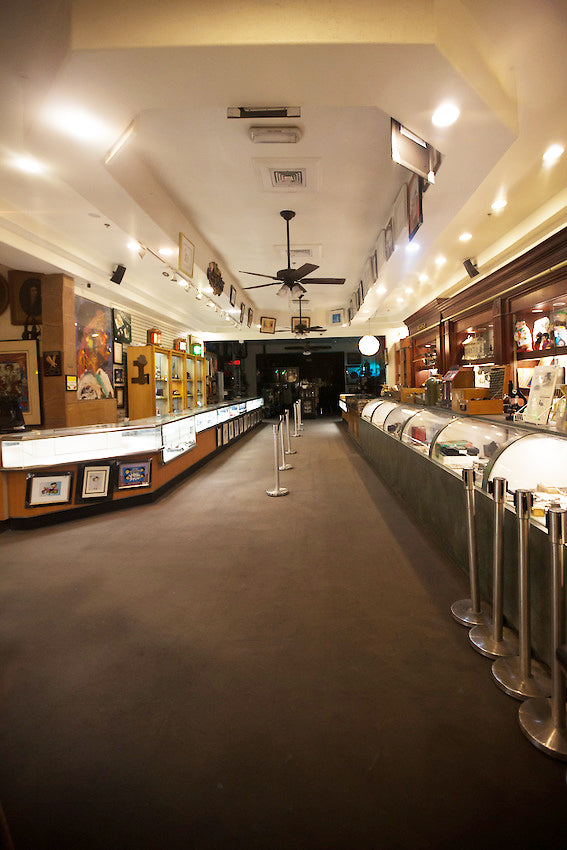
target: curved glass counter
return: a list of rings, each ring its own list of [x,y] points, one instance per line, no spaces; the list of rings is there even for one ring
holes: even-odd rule
[[[431,447],[430,456],[436,462],[460,474],[460,470],[467,467],[472,468],[482,473],[489,462],[505,444],[516,439],[524,433],[517,428],[503,424],[502,425],[471,418],[457,418],[448,423],[436,434]]]
[[[371,400],[366,404],[361,413],[361,417],[370,422],[374,411],[382,402],[382,400],[378,398]]]
[[[370,423],[377,427],[382,428],[385,419],[390,412],[399,406],[399,402],[383,401],[374,411]]]
[[[382,426],[383,430],[395,437],[400,438],[401,436],[402,430],[408,419],[414,416],[419,412],[415,407],[411,408],[399,404],[395,409],[391,410],[386,417]]]
[[[429,454],[431,445],[438,432],[453,419],[458,418],[451,411],[445,410],[435,410],[424,408],[417,412],[414,416],[408,419],[402,429],[401,437],[401,441],[424,454]]]

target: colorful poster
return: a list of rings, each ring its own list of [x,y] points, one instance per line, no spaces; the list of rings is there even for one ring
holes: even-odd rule
[[[113,361],[112,338],[112,314],[110,308],[80,297],[75,297],[75,317],[78,385],[77,394],[79,399],[84,400],[114,397],[112,378]]]
[[[7,353],[0,353],[0,395],[5,395],[15,397],[18,399],[23,413],[28,413],[30,409],[28,374],[28,358],[26,352],[11,352]]]

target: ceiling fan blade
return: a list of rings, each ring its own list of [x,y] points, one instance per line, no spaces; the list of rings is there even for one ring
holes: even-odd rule
[[[293,280],[300,280],[311,272],[316,270],[320,266],[309,263],[306,263],[297,269],[291,269],[290,278],[293,274]]]
[[[335,278],[302,278],[302,284],[308,284],[331,285],[342,285],[345,283],[345,279]]]
[[[243,290],[248,290],[267,287],[276,285],[275,281],[274,283],[270,283],[257,285],[248,287],[243,287]]]
[[[258,276],[265,278],[270,279],[274,281],[278,281],[280,280],[276,276],[258,273],[251,272],[249,271],[239,270],[239,273],[243,273],[251,275]]]
[[[309,329],[312,331],[317,332],[326,332],[327,330],[327,328],[319,326],[313,326]]]

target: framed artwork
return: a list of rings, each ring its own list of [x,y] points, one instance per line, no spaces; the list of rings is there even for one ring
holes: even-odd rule
[[[393,222],[391,217],[385,229],[385,257],[387,261],[394,252],[394,245]]]
[[[114,367],[114,381],[115,385],[124,385],[124,369],[121,367]]]
[[[298,329],[306,330],[310,330],[310,318],[303,316],[291,316],[291,329],[294,333],[298,331]]]
[[[0,274],[0,315],[5,311],[8,305],[9,301],[9,289],[7,280]]]
[[[54,472],[48,475],[27,475],[26,497],[25,502],[26,507],[30,507],[55,504],[65,504],[70,502],[73,477],[73,472]]]
[[[77,391],[78,380],[76,375],[66,375],[66,391]]]
[[[114,473],[115,466],[111,463],[102,463],[97,465],[85,464],[78,469],[77,482],[75,492],[75,503],[110,499],[112,497]]]
[[[240,308],[240,321],[241,325],[244,321],[245,313],[245,303],[241,301]]]
[[[124,409],[124,386],[119,386],[115,388],[115,392],[117,403],[117,409]]]
[[[118,467],[117,489],[121,490],[124,489],[145,488],[149,487],[151,483],[151,459],[127,462],[119,462]]]
[[[18,340],[0,340],[0,395],[14,396],[19,402],[26,425],[41,425],[41,409],[39,389],[38,360],[38,345],[37,340]]]
[[[11,324],[16,325],[38,325],[42,323],[42,300],[41,289],[43,276],[42,274],[19,271],[10,271],[8,276],[10,300]]]
[[[229,299],[231,306],[235,307],[236,299],[236,291],[235,287],[231,285],[230,288],[230,294]]]
[[[260,323],[261,321],[260,332],[265,333],[274,334],[276,327],[276,319],[269,317],[261,317]]]
[[[228,422],[224,422],[222,426],[222,437],[223,445],[227,444],[229,440],[229,433]]]
[[[132,340],[132,326],[131,315],[120,309],[113,308],[112,312],[113,332],[113,339],[115,343],[122,344],[130,344]]]
[[[341,326],[344,322],[344,308],[340,308],[330,312],[328,315],[327,322],[329,325],[336,326]]]
[[[181,231],[179,234],[179,249],[178,264],[179,270],[190,278],[193,278],[194,264],[194,245]]]
[[[113,359],[115,364],[123,364],[123,344],[119,342],[114,342],[114,355]]]
[[[411,241],[413,237],[423,222],[422,203],[422,196],[421,181],[419,175],[413,174],[407,186],[408,228],[409,241]]]
[[[42,356],[43,373],[44,377],[48,377],[61,376],[62,374],[61,351],[45,351]]]
[[[79,400],[87,400],[114,397],[113,382],[113,369],[112,314],[110,308],[84,298],[75,296],[76,351],[78,384],[77,393]]]
[[[230,420],[228,424],[228,435],[230,441],[234,438],[234,421]]]
[[[359,293],[359,301],[360,305],[362,305],[364,300],[364,285],[363,280],[360,280],[358,289]]]
[[[356,311],[358,311],[359,310],[361,305],[360,300],[360,291],[358,287],[357,288],[354,293],[354,306]]]
[[[252,326],[253,320],[253,310],[254,309],[250,308],[248,309],[247,326],[250,328]]]
[[[348,320],[349,326],[352,320],[353,314],[353,312],[352,307],[349,306],[348,311]]]

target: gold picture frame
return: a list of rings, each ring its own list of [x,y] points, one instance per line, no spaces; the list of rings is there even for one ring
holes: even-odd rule
[[[183,274],[192,279],[194,270],[194,259],[195,249],[193,244],[181,231],[179,234],[179,248],[178,265],[179,269]]]
[[[276,329],[276,319],[272,317],[268,317],[262,316],[260,320],[260,332],[263,333],[274,334]]]
[[[18,398],[26,425],[41,425],[41,406],[39,384],[38,357],[38,345],[37,340],[20,340],[0,340],[0,394]]]

